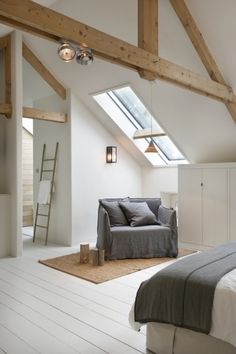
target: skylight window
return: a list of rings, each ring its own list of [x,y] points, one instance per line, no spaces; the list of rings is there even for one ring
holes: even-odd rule
[[[167,135],[154,137],[152,139],[157,148],[160,153],[144,153],[150,141],[150,138],[136,139],[134,141],[133,137],[136,131],[141,131],[145,129],[151,129],[151,121],[153,131],[156,130],[165,133],[156,120],[151,114],[142,102],[133,91],[129,85],[121,88],[112,89],[102,93],[96,94],[93,97],[108,115],[123,131],[143,153],[148,160],[155,166],[160,165],[169,165],[179,163],[185,163],[187,162],[176,146],[174,144]]]

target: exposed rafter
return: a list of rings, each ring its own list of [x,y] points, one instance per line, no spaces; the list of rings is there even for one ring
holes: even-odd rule
[[[3,36],[5,37],[1,37],[0,40],[0,49],[2,49],[6,47],[8,43],[8,37],[10,36]]]
[[[65,38],[76,43],[81,43],[85,42],[96,54],[113,62],[134,68],[143,69],[158,74],[159,78],[173,83],[192,91],[226,102],[236,102],[236,97],[232,91],[228,86],[213,81],[180,66],[170,62],[144,50],[119,39],[104,33],[73,19],[63,15],[29,0],[22,0],[19,7],[19,0],[0,0],[0,21],[21,29],[51,40]]]
[[[67,121],[67,116],[65,113],[53,112],[46,111],[29,107],[23,107],[22,117],[27,118],[42,120],[60,123],[66,123]]]
[[[0,39],[0,48],[3,52],[4,60],[4,102],[5,103],[1,104],[1,109],[0,113],[5,115],[7,118],[11,118],[11,112],[12,114],[11,105],[11,35],[8,35],[1,38]]]
[[[12,107],[11,109],[11,104],[3,103],[1,104],[0,102],[0,114],[7,115],[11,115]]]
[[[52,88],[62,99],[66,99],[66,90],[42,63],[27,45],[23,42],[22,45],[22,50],[23,56],[27,61],[38,73]]]
[[[138,0],[138,46],[143,49],[155,55],[158,55],[158,0]],[[154,80],[158,78],[158,75],[152,72],[142,69],[138,69],[139,73],[142,78],[150,80]]]
[[[4,61],[5,69],[5,103],[10,104],[11,104],[11,36],[9,35],[7,39],[7,44],[5,48],[4,49],[4,53],[5,57]],[[11,118],[11,112],[10,114],[6,114],[7,118]]]
[[[136,130],[134,134],[133,139],[141,139],[146,138],[157,137],[166,136],[166,134],[165,133],[160,131],[161,130],[153,129],[143,129],[141,130]]]
[[[224,85],[228,85],[227,84],[223,77],[202,35],[198,27],[191,14],[184,1],[184,0],[178,1],[180,0],[170,0],[170,1],[184,28],[197,52],[211,79],[215,81]],[[232,103],[226,102],[226,106],[230,113],[234,121],[236,122],[236,104]]]

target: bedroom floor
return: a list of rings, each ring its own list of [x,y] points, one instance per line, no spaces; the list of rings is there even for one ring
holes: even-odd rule
[[[0,353],[40,353],[86,353],[91,354],[95,353],[130,354],[146,353],[145,344],[145,327],[138,333],[132,330],[128,323],[128,314],[138,288],[141,281],[146,279],[156,272],[160,265],[139,272],[97,285],[55,270],[39,264],[38,260],[62,255],[79,250],[66,247],[61,247],[50,245],[46,247],[42,244],[32,244],[32,238],[23,235],[24,245],[24,255],[20,258],[0,259]]]

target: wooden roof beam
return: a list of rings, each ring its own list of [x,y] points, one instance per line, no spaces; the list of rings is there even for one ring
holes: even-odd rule
[[[159,131],[161,130],[153,129],[144,129],[140,130],[136,130],[134,134],[133,139],[139,139],[148,138],[157,137],[166,136],[166,133]]]
[[[4,57],[5,75],[5,103],[10,104],[11,104],[11,89],[12,85],[11,80],[11,41],[11,35],[9,35],[7,40],[7,44],[5,48],[4,49]],[[7,118],[11,118],[11,112],[6,114]]]
[[[158,55],[158,0],[138,0],[138,46],[143,49],[155,55]],[[158,78],[158,74],[142,69],[138,69],[140,77],[151,81]]]
[[[6,47],[8,43],[9,39],[9,35],[5,36],[0,38],[0,50]]]
[[[24,118],[28,118],[42,120],[49,121],[57,123],[66,123],[67,121],[67,116],[65,113],[53,112],[45,111],[43,110],[30,107],[23,107],[22,115]]]
[[[183,0],[179,1],[180,0],[170,0],[171,3],[185,30],[197,52],[211,79],[219,83],[228,86],[222,75],[201,33],[188,8]],[[225,104],[235,123],[236,123],[236,104],[227,102]]]
[[[11,104],[4,103],[0,103],[0,114],[6,115],[7,116],[11,115],[11,113],[12,109]]]
[[[4,59],[4,102],[5,103],[1,104],[1,109],[0,113],[5,115],[7,118],[11,118],[12,111],[11,106],[11,35],[6,35],[8,36],[1,37],[0,40],[0,50],[2,50]]]
[[[63,100],[66,99],[66,90],[42,63],[38,58],[24,42],[22,44],[22,52],[23,56],[27,61],[35,70],[52,88]]]
[[[93,28],[29,0],[21,0],[21,7],[18,0],[0,0],[0,21],[7,23],[13,27],[15,23],[16,28],[27,29],[31,33],[41,36],[50,40],[55,40],[55,38],[64,38],[76,43],[85,43],[94,50],[95,54],[108,59],[128,67],[143,69],[158,74],[158,78],[171,82],[187,89],[224,102],[236,102],[236,97],[229,87],[204,77],[180,66],[172,63],[142,49]]]

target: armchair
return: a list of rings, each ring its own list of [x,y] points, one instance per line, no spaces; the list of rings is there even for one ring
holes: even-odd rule
[[[97,247],[105,250],[106,259],[142,258],[163,257],[176,257],[178,253],[178,235],[176,218],[176,214],[175,210],[162,207],[160,198],[128,198],[128,203],[147,203],[148,206],[155,218],[155,222],[145,225],[135,226],[131,226],[128,219],[124,217],[121,221],[116,218],[116,212],[120,213],[120,207],[119,203],[124,200],[118,198],[114,199],[103,199],[99,200],[97,231]],[[113,208],[108,208],[110,204]]]

